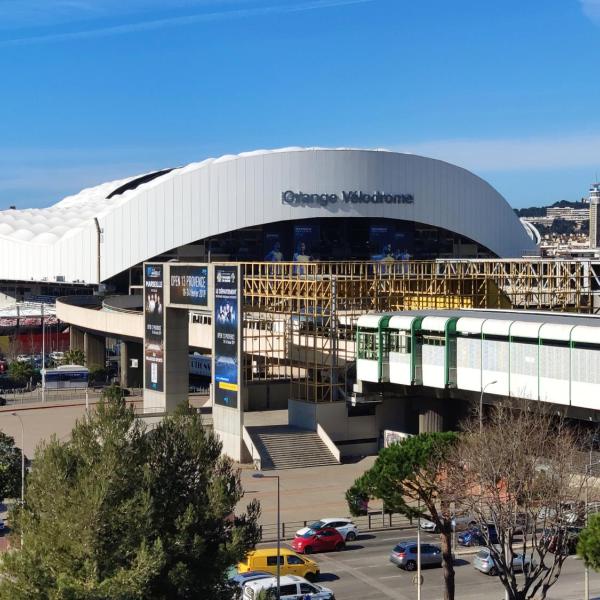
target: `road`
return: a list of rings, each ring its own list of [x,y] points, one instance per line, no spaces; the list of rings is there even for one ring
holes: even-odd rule
[[[416,530],[404,530],[361,534],[356,542],[349,543],[346,550],[336,553],[317,554],[310,556],[320,564],[322,575],[319,583],[334,590],[337,600],[382,600],[388,598],[396,600],[416,600],[416,587],[412,582],[414,574],[406,572],[391,564],[388,559],[389,553],[394,544],[403,539],[416,539]],[[497,577],[490,577],[475,570],[471,563],[474,554],[458,556],[456,562],[456,598],[460,600],[503,600],[504,591]],[[583,599],[584,570],[582,561],[570,556],[565,563],[559,580],[550,590],[547,600],[579,600]],[[442,569],[430,568],[423,571],[424,583],[422,589],[422,600],[443,600]],[[590,596],[592,600],[600,600],[600,575],[592,572],[590,576]],[[439,542],[439,535],[423,534],[423,541]]]

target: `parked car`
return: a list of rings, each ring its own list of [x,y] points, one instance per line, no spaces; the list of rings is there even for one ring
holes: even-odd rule
[[[272,574],[265,571],[249,571],[245,573],[238,573],[237,572],[230,577],[229,576],[229,581],[233,583],[239,587],[241,593],[244,586],[247,583],[261,579],[268,578],[272,578]]]
[[[295,576],[284,576],[280,578],[280,596],[281,600],[297,600],[300,598],[308,600],[336,600],[333,591],[325,587],[309,582],[301,577]],[[275,576],[250,582],[244,585],[243,592],[243,596],[244,600],[255,600],[261,591],[266,590],[269,598],[274,599],[276,595],[277,580]]]
[[[565,526],[567,527],[549,528],[544,531],[541,538],[541,543],[552,553],[559,551],[568,555],[576,553],[579,537],[582,527]]]
[[[539,511],[537,517],[537,521],[542,521],[547,525],[555,524],[559,522],[569,525],[574,525],[583,524],[585,517],[585,505],[581,502],[571,501],[562,503],[558,508],[554,507],[542,507]]]
[[[489,543],[494,544],[498,543],[498,538],[496,529],[493,524],[486,524],[484,531],[478,527],[473,527],[462,533],[458,537],[458,543],[463,546],[477,546],[486,545],[489,537]]]
[[[390,562],[408,571],[414,571],[417,567],[417,554],[418,546],[416,540],[412,540],[401,542],[394,547],[389,556]],[[441,548],[436,545],[422,542],[420,546],[421,552],[421,562],[422,566],[441,566],[442,562],[442,555]]]
[[[534,530],[535,524],[533,517],[525,513],[517,513],[515,521],[515,526],[512,531],[516,534],[523,534],[528,533]]]
[[[476,526],[477,520],[471,515],[461,514],[463,515],[452,515],[452,528],[456,531],[463,531],[469,528]],[[427,519],[419,519],[419,525],[422,530],[434,533],[439,533],[439,529],[434,522]]]
[[[295,575],[303,577],[311,581],[316,580],[320,574],[320,568],[315,562],[308,558],[299,556],[297,553],[287,548],[280,548],[280,575]],[[254,550],[249,552],[244,561],[238,563],[237,568],[240,574],[256,570],[265,571],[273,575],[277,575],[277,548],[272,547]]]
[[[473,560],[473,567],[483,573],[494,576],[498,574],[498,566],[489,548],[482,548],[475,556]],[[522,572],[525,567],[535,567],[535,561],[532,562],[529,556],[522,554],[516,554],[513,559],[513,570],[516,572]]]
[[[49,358],[56,362],[60,362],[64,360],[64,356],[65,356],[64,352],[60,351],[54,351],[49,354]]]
[[[350,519],[344,518],[325,518],[312,523],[300,529],[296,532],[296,536],[300,536],[311,530],[317,531],[325,527],[333,527],[340,533],[345,541],[354,541],[358,535],[358,528]]]
[[[330,527],[324,527],[315,531],[311,529],[301,535],[297,535],[294,539],[291,544],[292,549],[299,553],[308,554],[315,552],[338,551],[344,548],[345,544],[344,538],[337,529]]]

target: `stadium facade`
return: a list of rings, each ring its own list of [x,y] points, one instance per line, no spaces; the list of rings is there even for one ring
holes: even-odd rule
[[[263,260],[354,260],[449,257],[512,258],[535,252],[535,245],[505,200],[490,184],[464,169],[435,159],[379,150],[290,148],[231,155],[95,186],[43,209],[8,210],[0,212],[0,252],[7,258],[0,268],[0,280],[87,284],[136,282],[136,272],[144,261],[174,258],[203,261],[226,260],[248,261]]]

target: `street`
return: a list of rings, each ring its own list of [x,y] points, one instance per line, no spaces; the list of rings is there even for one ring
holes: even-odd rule
[[[391,564],[388,558],[391,549],[399,540],[416,539],[416,530],[402,530],[361,534],[355,542],[348,544],[346,549],[338,553],[326,553],[310,555],[320,564],[322,575],[318,583],[334,590],[337,600],[379,600],[387,598],[398,600],[416,600],[416,587],[412,582],[415,574],[407,572]],[[456,598],[462,600],[503,600],[503,589],[498,578],[485,575],[475,570],[471,564],[474,553],[457,556],[455,563],[456,577]],[[583,596],[584,570],[582,561],[570,556],[565,563],[559,580],[550,590],[547,600],[580,600]],[[423,569],[424,583],[422,589],[422,600],[443,600],[442,570],[438,568]],[[590,572],[590,596],[592,600],[600,600],[600,574]],[[439,535],[422,534],[423,541],[439,543]]]

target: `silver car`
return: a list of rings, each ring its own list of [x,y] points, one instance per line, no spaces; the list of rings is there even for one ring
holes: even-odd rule
[[[390,562],[408,571],[414,571],[417,567],[417,544],[416,540],[411,540],[401,542],[394,547],[389,557]],[[441,566],[442,562],[442,555],[441,548],[436,545],[422,542],[420,546],[421,550],[421,566]]]
[[[483,573],[493,576],[498,574],[498,568],[497,564],[488,548],[482,548],[475,556],[473,560],[473,567]],[[534,568],[536,563],[531,561],[530,557],[522,554],[516,554],[513,559],[513,572],[522,572],[526,568]]]

